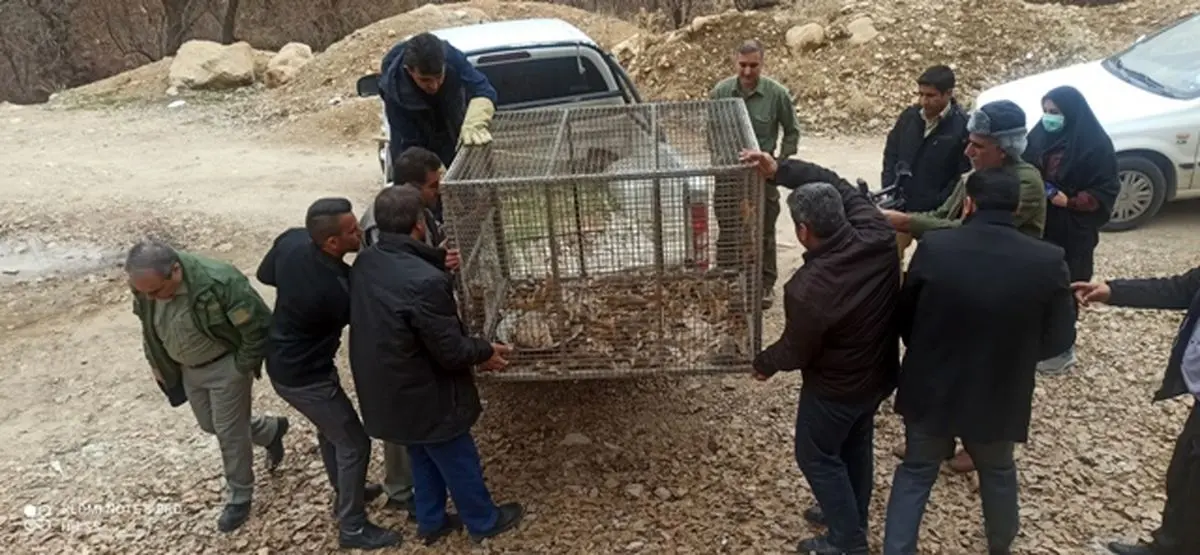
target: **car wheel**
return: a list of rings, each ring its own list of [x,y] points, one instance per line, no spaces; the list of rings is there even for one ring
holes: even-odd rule
[[[1166,179],[1162,171],[1153,161],[1139,155],[1129,155],[1118,157],[1118,175],[1121,188],[1113,208],[1110,220],[1103,230],[1108,231],[1124,231],[1133,229],[1142,225],[1155,216],[1165,201],[1166,193]]]

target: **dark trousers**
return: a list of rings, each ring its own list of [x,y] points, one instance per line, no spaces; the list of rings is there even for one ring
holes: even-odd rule
[[[830,543],[845,550],[867,546],[868,514],[873,485],[873,451],[874,417],[881,400],[877,398],[868,402],[845,404],[821,398],[806,388],[802,388],[797,411],[795,442],[795,454],[798,465],[809,484],[813,494],[827,521]]]
[[[896,469],[887,508],[884,544],[884,555],[916,555],[920,525],[927,502],[943,461],[955,453],[955,437],[937,437],[924,432],[920,426],[905,422],[906,451],[904,460]],[[1006,554],[1019,530],[1017,474],[1013,457],[1014,442],[982,443],[964,440],[962,445],[974,462],[978,476],[985,530],[989,551]]]
[[[765,181],[763,196],[763,232],[760,242],[745,236],[752,223],[746,221],[743,212],[744,203],[749,203],[751,197],[739,188],[744,186],[742,181],[717,178],[714,194],[714,209],[718,222],[717,247],[717,267],[725,269],[741,270],[750,259],[746,249],[762,248],[763,291],[769,295],[777,280],[777,251],[775,227],[780,213],[780,195],[777,187],[773,181]]]
[[[1166,498],[1160,527],[1152,533],[1153,545],[1160,554],[1187,555],[1200,553],[1200,456],[1200,412],[1195,403],[1178,438],[1167,470],[1166,483]]]
[[[370,458],[370,441],[353,405],[341,386],[335,369],[328,378],[312,384],[299,387],[290,387],[273,381],[272,385],[280,397],[313,423],[317,430],[318,445],[327,476],[336,494],[336,510],[340,526],[344,531],[355,531],[361,528],[366,521],[364,489]]]
[[[442,443],[414,445],[407,446],[412,468],[414,483],[414,498],[419,535],[431,533],[443,527],[446,516],[447,490],[452,498],[463,522],[469,533],[478,534],[491,530],[497,522],[498,511],[484,482],[480,457],[471,433],[465,433],[452,440]]]

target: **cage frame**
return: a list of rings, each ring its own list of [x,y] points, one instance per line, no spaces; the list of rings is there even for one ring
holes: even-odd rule
[[[763,345],[763,248],[765,194],[753,194],[767,186],[754,169],[737,160],[737,153],[723,153],[728,163],[712,163],[676,168],[662,168],[660,144],[671,145],[659,119],[664,110],[687,108],[728,110],[736,122],[729,130],[737,135],[731,142],[743,148],[757,149],[757,141],[745,103],[737,98],[681,101],[659,101],[620,105],[564,105],[496,114],[492,128],[504,127],[508,118],[516,119],[515,126],[535,125],[538,118],[550,121],[557,128],[548,163],[539,175],[463,178],[469,158],[482,158],[490,164],[495,140],[487,145],[462,147],[441,180],[442,195],[451,197],[468,190],[483,191],[488,205],[479,215],[485,223],[475,237],[465,240],[451,216],[461,216],[444,204],[448,217],[443,230],[450,248],[463,248],[460,271],[454,282],[460,316],[471,334],[494,342],[504,300],[477,308],[466,276],[482,264],[481,250],[492,240],[501,270],[500,291],[492,297],[505,300],[512,291],[512,277],[500,196],[501,188],[524,188],[541,191],[546,201],[546,227],[550,251],[550,272],[556,282],[588,278],[587,266],[580,248],[580,276],[562,277],[560,266],[562,255],[553,200],[555,194],[572,194],[577,233],[582,234],[578,185],[591,182],[610,182],[618,180],[650,180],[653,206],[654,275],[661,280],[665,276],[662,204],[663,180],[676,179],[732,177],[746,181],[751,187],[748,200],[754,216],[752,225],[738,231],[751,237],[750,264],[734,270],[714,271],[715,279],[733,279],[746,289],[749,306],[737,316],[746,319],[748,351],[742,359],[729,364],[684,364],[668,367],[598,368],[571,373],[497,372],[475,371],[478,378],[489,381],[516,382],[575,381],[673,376],[720,375],[746,372]],[[574,158],[572,154],[560,155],[564,148],[574,148],[567,139],[572,118],[595,111],[597,117],[628,116],[653,140],[654,168],[623,172],[595,171],[569,172],[561,164]],[[665,289],[659,281],[657,292],[660,310]],[[715,190],[705,190],[716,208]],[[715,225],[705,231],[714,238]],[[532,121],[518,119],[533,114]],[[483,322],[474,322],[482,312]],[[664,318],[657,318],[661,330]]]

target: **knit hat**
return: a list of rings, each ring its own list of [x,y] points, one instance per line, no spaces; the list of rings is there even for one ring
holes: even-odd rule
[[[1013,160],[1019,160],[1027,145],[1026,117],[1024,111],[1014,102],[1007,100],[1000,100],[985,104],[971,114],[967,126],[968,132],[990,137],[996,140],[1003,151]]]

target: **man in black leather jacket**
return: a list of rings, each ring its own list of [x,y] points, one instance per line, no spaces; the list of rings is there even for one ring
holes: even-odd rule
[[[373,206],[380,233],[378,242],[358,255],[350,275],[351,307],[350,360],[366,433],[372,437],[407,447],[412,466],[419,536],[429,545],[465,526],[473,540],[480,541],[516,527],[524,510],[517,502],[496,506],[484,482],[480,458],[470,431],[483,410],[472,374],[476,365],[492,371],[504,368],[509,347],[468,336],[458,315],[450,274],[445,267],[446,251],[424,243],[425,227],[421,194],[415,187],[389,187],[378,193]],[[459,515],[446,514],[447,489],[454,498]]]

